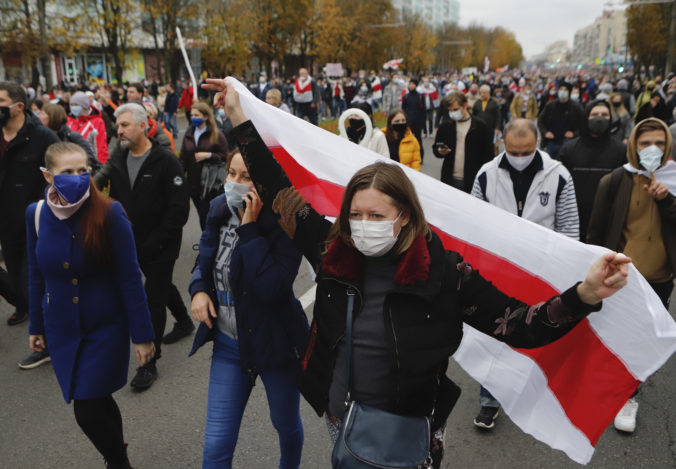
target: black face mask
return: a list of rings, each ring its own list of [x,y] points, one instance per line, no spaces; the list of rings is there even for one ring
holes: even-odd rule
[[[612,105],[617,108],[619,108],[622,104],[622,102],[620,101],[618,102],[612,102]]]
[[[5,126],[9,120],[10,118],[10,110],[9,106],[1,106],[0,109],[0,128]]]
[[[589,130],[592,134],[597,135],[601,135],[608,129],[609,125],[609,119],[602,117],[596,117],[589,120],[588,124]]]
[[[396,123],[391,125],[393,130],[397,132],[399,135],[403,135],[404,134],[407,128],[407,123]]]
[[[349,140],[355,143],[359,143],[363,138],[365,136],[366,128],[364,121],[360,119],[349,119],[350,123],[349,127],[346,130],[347,135]]]

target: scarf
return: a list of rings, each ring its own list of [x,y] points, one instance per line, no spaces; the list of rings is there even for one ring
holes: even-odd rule
[[[62,220],[67,219],[77,212],[84,203],[90,197],[90,190],[88,189],[84,196],[80,200],[73,204],[69,204],[63,205],[54,186],[49,186],[47,193],[46,202],[57,219]]]

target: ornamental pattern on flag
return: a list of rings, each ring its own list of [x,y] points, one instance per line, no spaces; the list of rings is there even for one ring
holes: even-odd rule
[[[591,460],[596,442],[634,390],[663,364],[676,349],[676,324],[644,278],[630,265],[628,286],[605,301],[600,312],[592,314],[563,338],[548,346],[527,350],[513,348],[465,325],[463,342],[453,358],[496,397],[512,420],[524,431],[554,448],[562,450],[574,461],[585,464]],[[427,219],[448,249],[457,251],[485,277],[506,293],[531,304],[537,304],[583,280],[591,264],[608,250],[583,244],[499,209],[417,171],[401,166],[416,188]],[[255,98],[246,87],[232,78],[227,78],[235,84],[246,116],[250,118],[294,185],[319,213],[332,218],[338,214],[344,187],[356,171],[382,157],[371,151],[275,108]]]

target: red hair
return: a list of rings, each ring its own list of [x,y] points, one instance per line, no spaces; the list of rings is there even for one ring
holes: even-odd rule
[[[85,255],[85,259],[90,259],[103,266],[108,267],[113,265],[112,240],[108,224],[108,216],[112,200],[101,192],[90,176],[89,198],[82,208],[83,212],[80,224],[80,243]],[[45,162],[47,169],[51,169],[54,165],[57,158],[62,155],[76,153],[82,155],[86,161],[87,155],[80,145],[68,142],[58,142],[49,146],[45,153]]]
[[[113,255],[112,238],[109,229],[108,216],[112,199],[103,194],[96,186],[93,180],[90,177],[90,196],[88,202],[83,208],[84,212],[80,224],[80,228],[82,233],[81,240],[81,244],[86,257],[94,260],[99,264],[103,266],[108,267],[113,264]]]

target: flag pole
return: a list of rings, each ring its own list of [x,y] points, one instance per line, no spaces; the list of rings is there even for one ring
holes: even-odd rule
[[[198,101],[198,94],[197,83],[193,71],[191,67],[185,47],[181,32],[179,27],[176,27],[176,31],[179,44],[184,59],[185,65],[188,71],[193,87],[193,97],[194,101]]]

